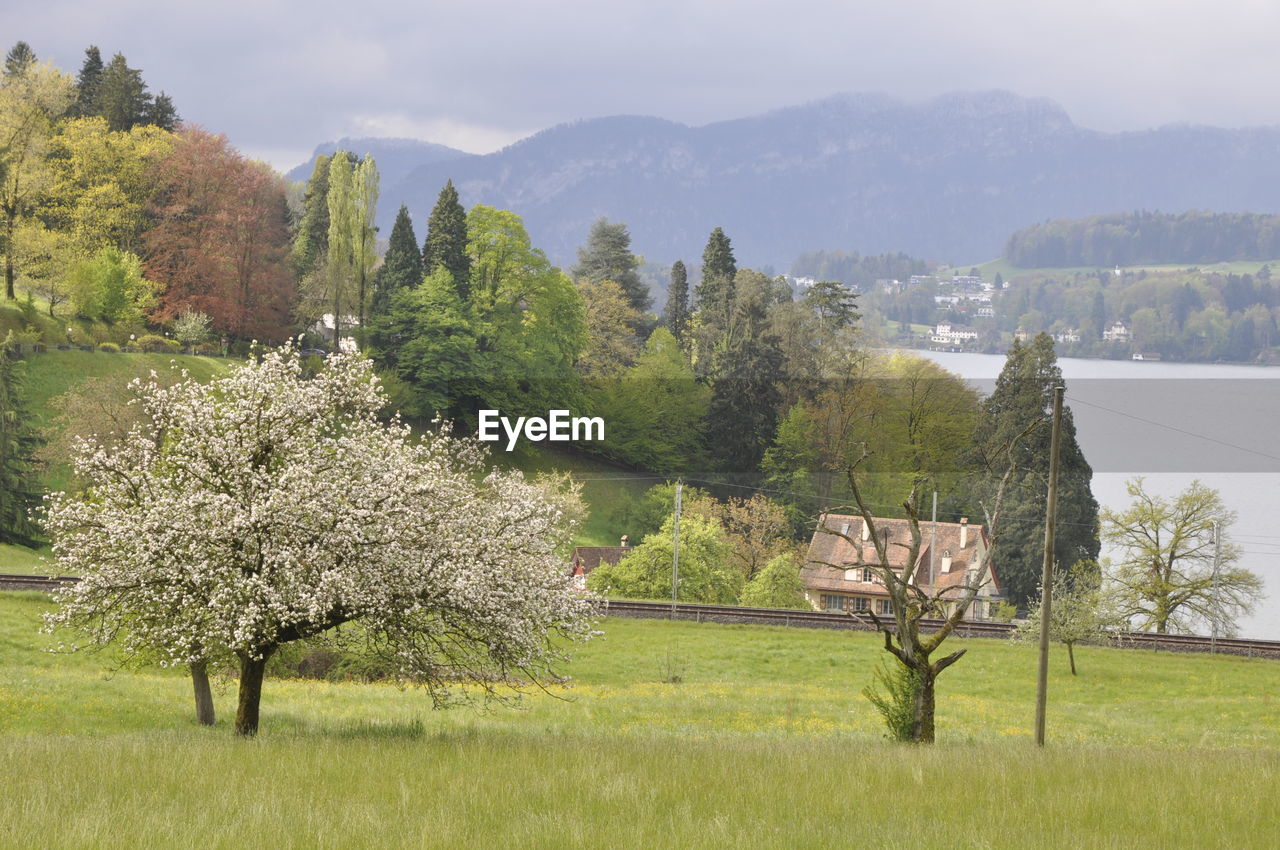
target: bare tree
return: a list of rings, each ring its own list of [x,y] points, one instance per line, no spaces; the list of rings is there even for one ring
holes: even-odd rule
[[[920,743],[933,743],[935,736],[935,685],[937,677],[966,653],[961,649],[935,661],[931,659],[965,616],[973,600],[988,578],[992,555],[996,547],[999,518],[1006,490],[1015,471],[1012,455],[1014,445],[1030,428],[1011,441],[1006,451],[1009,461],[997,487],[991,507],[984,506],[988,545],[979,551],[978,563],[968,571],[962,583],[934,590],[922,587],[917,580],[916,571],[922,544],[919,516],[919,499],[926,477],[918,476],[902,506],[907,520],[910,536],[909,542],[891,544],[908,549],[901,574],[891,567],[886,537],[876,532],[875,520],[860,489],[858,468],[870,454],[865,449],[857,460],[846,467],[846,474],[857,509],[866,524],[869,538],[875,548],[879,563],[871,566],[888,591],[893,615],[893,623],[885,623],[872,612],[865,612],[884,637],[885,649],[917,677],[918,683],[913,698],[910,740]],[[921,633],[921,619],[938,618],[943,622],[936,631],[926,634]],[[863,545],[847,533],[826,529],[827,533],[840,537],[857,547]]]

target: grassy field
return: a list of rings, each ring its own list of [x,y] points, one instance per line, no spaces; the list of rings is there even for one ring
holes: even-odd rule
[[[232,684],[216,694],[221,723],[211,730],[194,726],[188,680],[174,671],[113,671],[111,656],[41,652],[50,639],[35,632],[44,596],[0,593],[0,777],[0,846],[186,846],[196,839],[208,846],[346,847],[351,846],[720,846],[1129,847],[1136,840],[1151,846],[1266,847],[1280,828],[1273,790],[1280,779],[1280,662],[1088,647],[1079,650],[1081,676],[1072,678],[1056,649],[1047,751],[1037,752],[1030,742],[1036,654],[1032,648],[988,639],[954,643],[970,652],[940,679],[938,747],[889,745],[862,691],[883,654],[873,636],[812,630],[607,619],[599,638],[575,649],[570,691],[532,695],[519,706],[433,712],[424,693],[387,686],[271,679],[264,690],[262,733],[256,741],[236,741],[225,724],[235,698]],[[913,804],[891,812],[883,801],[906,793]]]

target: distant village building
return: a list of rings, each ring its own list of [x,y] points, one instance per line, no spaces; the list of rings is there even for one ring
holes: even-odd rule
[[[976,315],[979,318],[995,318],[994,308],[990,306],[981,306],[977,308]]]
[[[1053,338],[1055,342],[1064,344],[1067,343],[1080,343],[1081,337],[1077,329],[1072,328],[1053,333]]]
[[[925,284],[931,284],[936,283],[936,277],[932,275],[912,275],[909,279],[909,285],[913,287]]]
[[[1103,337],[1104,341],[1115,342],[1128,342],[1130,338],[1130,331],[1123,322],[1117,321],[1103,331]]]
[[[951,280],[951,283],[958,288],[967,289],[981,289],[983,286],[983,280],[980,276],[964,275],[954,275]]]
[[[929,338],[934,342],[950,345],[961,345],[967,342],[976,342],[979,336],[978,331],[967,327],[946,322],[936,324],[934,334]]]
[[[816,610],[856,612],[871,611],[879,615],[892,613],[889,593],[876,569],[880,564],[875,545],[870,539],[869,528],[861,516],[826,513],[815,531],[801,573],[806,598]],[[916,562],[907,564],[911,544],[910,527],[906,519],[873,518],[877,532],[884,539],[889,568],[898,575],[909,574],[909,579],[931,596],[941,591],[943,601],[960,599],[966,586],[976,583],[978,566],[988,547],[983,527],[961,519],[960,523],[920,522],[921,544]],[[990,619],[994,605],[1003,600],[993,564],[966,614],[966,619],[981,620]]]

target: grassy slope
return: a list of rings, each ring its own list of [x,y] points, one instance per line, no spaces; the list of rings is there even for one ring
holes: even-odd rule
[[[205,380],[227,369],[230,361],[201,357],[160,354],[109,354],[101,352],[54,351],[25,358],[26,399],[34,420],[41,427],[56,427],[57,412],[49,403],[64,393],[72,392],[83,381],[93,378],[102,378],[118,382],[122,400],[128,397],[126,386],[133,378],[147,376],[151,371],[164,372],[175,363],[200,380]],[[41,573],[49,571],[39,560],[39,554],[23,547],[0,545],[0,572],[19,573]],[[64,485],[67,473],[66,465],[54,463],[46,472],[46,485],[55,488]]]
[[[264,733],[252,743],[233,740],[226,725],[235,690],[217,693],[220,727],[206,731],[193,726],[188,683],[172,671],[104,673],[110,659],[94,655],[57,656],[37,651],[49,639],[34,633],[45,600],[37,594],[0,594],[0,776],[0,845],[189,846],[191,834],[210,846],[314,846],[710,846],[910,846],[1128,846],[1136,834],[1152,846],[1266,846],[1280,826],[1272,792],[1280,775],[1280,663],[1259,660],[1090,648],[1080,650],[1081,676],[1073,680],[1056,652],[1049,722],[1051,748],[1037,753],[1030,743],[1035,650],[998,641],[968,641],[969,654],[940,680],[939,747],[919,749],[886,745],[871,707],[859,694],[883,653],[869,634],[606,619],[603,637],[578,649],[570,701],[535,694],[522,710],[431,712],[424,693],[389,686],[268,681],[263,700]],[[875,787],[926,796],[930,803],[889,815],[876,798]],[[684,683],[663,683],[675,671]]]

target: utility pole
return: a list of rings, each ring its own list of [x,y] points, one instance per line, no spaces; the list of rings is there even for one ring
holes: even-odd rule
[[[1039,661],[1037,685],[1035,736],[1037,746],[1044,747],[1047,695],[1050,627],[1052,615],[1052,587],[1057,500],[1057,483],[1059,467],[1059,451],[1062,407],[1065,388],[1060,386],[1054,389],[1050,468],[1046,517],[1040,617]]]
[[[929,576],[929,586],[932,590],[937,575],[935,567],[936,561],[937,507],[937,491],[934,489],[932,500],[932,521],[930,551]]]
[[[676,486],[675,497],[673,531],[673,560],[672,583],[672,596],[671,619],[675,618],[676,613],[678,590],[678,574],[679,540],[681,507],[682,483],[677,482]]]
[[[1216,643],[1218,635],[1220,616],[1218,589],[1218,583],[1220,559],[1220,525],[1216,518],[1213,522],[1213,534],[1215,546],[1212,576],[1212,593],[1213,613],[1211,621],[1211,653],[1216,653]]]

